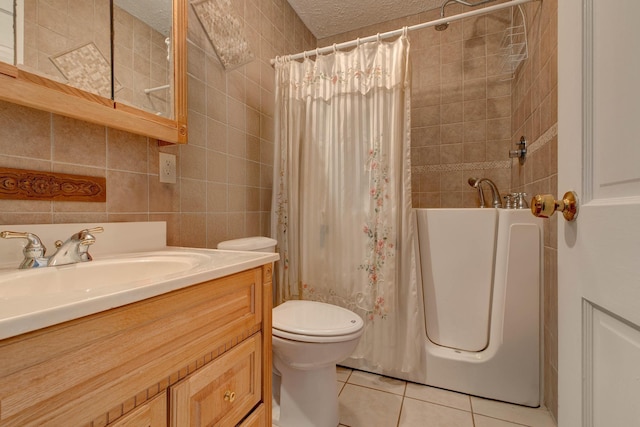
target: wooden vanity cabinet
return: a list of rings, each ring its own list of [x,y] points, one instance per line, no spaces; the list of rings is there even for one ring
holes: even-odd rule
[[[267,427],[271,425],[271,263],[263,266],[175,291],[139,302],[0,341],[0,426],[164,427],[209,426]]]

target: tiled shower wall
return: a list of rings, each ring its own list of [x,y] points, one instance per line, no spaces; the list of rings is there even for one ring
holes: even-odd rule
[[[316,46],[316,40],[285,0],[233,0],[234,11],[242,23],[257,60],[231,72],[223,69],[191,9],[189,17],[188,69],[189,77],[189,145],[159,147],[156,140],[0,101],[0,166],[107,177],[107,203],[98,203],[0,200],[0,224],[167,220],[169,244],[197,247],[214,247],[221,240],[259,234],[268,235],[273,165],[273,144],[274,72],[269,62],[276,54],[293,53]],[[158,178],[158,150],[178,154],[178,184],[160,184]]]
[[[510,23],[510,11],[504,10],[451,23],[445,31],[437,31],[432,27],[410,32],[412,68],[412,182],[413,206],[435,208],[477,207],[479,202],[476,191],[467,184],[469,177],[486,177],[492,179],[503,193],[509,189],[510,177],[508,152],[511,146],[511,76],[502,72],[502,57],[499,53],[503,32]],[[328,45],[433,20],[440,18],[440,10],[436,9],[406,18],[394,20],[320,41],[320,45]],[[446,8],[447,16],[470,10],[460,5],[451,5]]]

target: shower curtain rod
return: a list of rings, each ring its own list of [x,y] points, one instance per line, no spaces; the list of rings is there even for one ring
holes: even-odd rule
[[[314,56],[356,46],[359,44],[398,36],[404,33],[405,28],[400,29],[378,34],[376,35],[340,43],[325,47],[302,52],[292,55],[286,55],[280,56],[291,60],[295,60],[304,58],[310,56]],[[480,9],[474,10],[427,22],[406,27],[406,31],[412,31],[447,23],[478,15],[489,13],[509,7],[511,7],[538,0],[512,0],[507,2]],[[276,62],[277,56],[276,59],[269,60],[273,66]]]

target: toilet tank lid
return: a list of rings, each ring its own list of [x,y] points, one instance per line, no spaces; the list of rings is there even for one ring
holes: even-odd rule
[[[266,237],[258,236],[245,238],[236,239],[220,242],[216,248],[224,250],[249,251],[254,251],[271,247],[275,247],[277,240]]]

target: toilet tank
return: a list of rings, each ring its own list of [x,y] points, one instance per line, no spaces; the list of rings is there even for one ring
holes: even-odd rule
[[[266,252],[275,252],[277,240],[266,237],[257,236],[255,237],[251,237],[231,240],[220,242],[217,247],[218,249],[225,250],[245,251]]]

